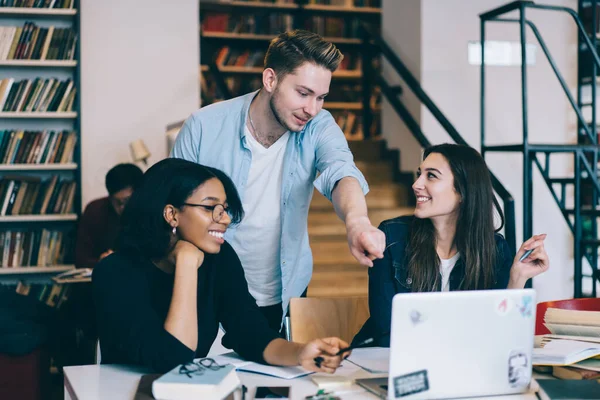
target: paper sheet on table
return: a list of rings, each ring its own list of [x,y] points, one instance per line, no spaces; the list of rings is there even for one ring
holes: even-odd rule
[[[389,357],[390,349],[381,347],[373,347],[369,348],[364,348],[354,349],[347,360],[371,373],[387,373],[389,370]]]
[[[300,367],[282,367],[265,365],[245,360],[236,353],[234,352],[230,352],[213,357],[211,358],[221,365],[230,364],[236,367],[236,371],[256,373],[286,379],[292,379],[314,373],[312,371],[307,371]]]

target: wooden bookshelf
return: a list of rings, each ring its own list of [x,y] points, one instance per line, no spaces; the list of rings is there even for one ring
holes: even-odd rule
[[[290,11],[297,11],[300,7],[296,4],[292,3],[272,3],[261,1],[250,2],[242,1],[222,1],[218,0],[212,1],[202,0],[200,4],[200,11],[227,12],[240,12],[275,11],[279,12]]]
[[[262,74],[263,70],[263,67],[255,67],[233,66],[218,66],[220,72],[224,74],[251,74],[255,75]],[[362,72],[359,70],[339,70],[334,72],[332,76],[335,78],[358,79],[362,78]],[[201,72],[209,72],[209,67],[206,65],[202,65],[200,69]]]
[[[77,60],[0,60],[0,67],[28,67],[51,68],[55,68],[59,67],[68,68],[73,68],[77,66]]]
[[[357,22],[365,22],[380,31],[382,9],[378,7],[357,7],[354,0],[338,1],[344,5],[305,4],[309,1],[297,0],[290,4],[270,3],[258,1],[218,1],[200,0],[200,10],[203,17],[200,30],[201,50],[201,60],[218,60],[218,72],[233,97],[238,96],[260,87],[260,75],[263,71],[263,67],[258,67],[260,57],[257,53],[266,51],[269,43],[277,34],[264,34],[268,32],[280,32],[286,29],[307,29],[319,34],[327,41],[334,43],[345,55],[344,69],[335,71],[332,75],[331,96],[335,101],[326,101],[323,108],[337,114],[336,120],[340,124],[346,124],[353,137],[359,137],[354,132],[361,126],[362,102],[362,93],[360,89],[362,74],[360,66],[362,41]],[[208,65],[199,65],[200,74],[207,79],[200,79],[201,89],[201,104],[206,105],[223,99],[224,95],[215,83],[219,77],[206,76],[211,70]],[[379,129],[379,120],[375,117],[369,132]],[[378,105],[371,108],[376,113],[382,108]],[[362,4],[379,5],[379,2],[363,2]],[[329,35],[347,35],[344,37],[333,37]],[[373,95],[378,96],[375,88]]]
[[[274,3],[258,1],[251,2],[241,1],[212,1],[202,0],[200,4],[200,11],[225,12],[230,12],[234,13],[245,12],[271,11],[276,12],[303,12],[334,15],[342,15],[347,14],[372,15],[376,16],[381,14],[381,8],[373,7],[361,7],[312,4],[301,5],[292,3]]]
[[[381,14],[381,8],[369,7],[353,7],[328,5],[312,4],[308,4],[303,7],[303,11],[313,12],[317,12],[323,14],[344,14],[367,15],[373,15],[377,16]]]
[[[268,35],[245,33],[221,32],[206,31],[201,33],[204,38],[213,39],[238,40],[251,40],[268,41],[272,40],[275,35]]]
[[[78,217],[77,214],[45,214],[41,215],[16,215],[0,216],[0,223],[5,222],[46,222],[69,221],[76,221]]]
[[[272,40],[276,35],[245,33],[224,32],[208,31],[202,31],[202,37],[209,39],[229,40],[252,41],[263,41],[268,42]],[[361,39],[355,38],[331,37],[324,37],[324,39],[335,44],[342,45],[361,45]]]
[[[0,267],[0,275],[28,274],[38,274],[42,273],[49,274],[54,274],[68,271],[73,269],[76,267],[73,265],[52,265],[50,266],[10,267]]]
[[[75,163],[51,163],[49,164],[0,164],[0,171],[51,171],[70,170],[75,170],[79,166]]]
[[[73,16],[77,14],[77,10],[75,9],[34,8],[22,7],[0,7],[0,16],[4,15],[9,16],[27,16],[52,17],[69,16]]]
[[[325,102],[323,106],[324,109],[329,110],[362,110],[362,103],[358,102]]]
[[[0,119],[74,119],[78,116],[77,112],[0,112]]]

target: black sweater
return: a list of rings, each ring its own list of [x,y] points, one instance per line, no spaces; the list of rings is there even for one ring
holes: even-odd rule
[[[226,242],[221,248],[221,253],[214,255],[206,254],[204,262],[198,270],[197,310],[198,314],[198,345],[195,353],[164,329],[164,325],[170,305],[174,284],[174,275],[165,273],[148,260],[139,260],[117,252],[103,259],[93,271],[93,288],[102,358],[103,363],[131,364],[149,367],[159,372],[165,372],[196,357],[205,357],[218,333],[219,322],[227,330],[222,342],[225,347],[231,348],[248,360],[264,362],[262,354],[265,348],[272,340],[278,337],[277,333],[269,328],[266,320],[258,308],[254,299],[249,293],[241,264],[235,252]]]

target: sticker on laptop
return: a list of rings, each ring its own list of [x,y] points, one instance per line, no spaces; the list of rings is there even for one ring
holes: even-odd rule
[[[533,314],[533,300],[532,296],[528,295],[524,295],[521,300],[521,302],[518,306],[518,309],[520,313],[523,317],[531,317]]]
[[[532,369],[527,353],[523,350],[512,350],[509,355],[508,360],[508,381],[511,387],[516,388],[526,388],[529,384],[531,379]]]
[[[413,325],[416,325],[422,323],[427,319],[425,317],[420,311],[416,310],[411,310],[410,315],[410,319]]]
[[[496,301],[495,306],[495,310],[498,315],[503,316],[507,315],[514,307],[514,303],[510,298],[506,297],[507,298],[500,298]]]
[[[394,392],[395,398],[398,398],[406,396],[423,392],[429,390],[429,385],[427,373],[427,370],[423,370],[415,372],[409,374],[398,376],[393,378]]]

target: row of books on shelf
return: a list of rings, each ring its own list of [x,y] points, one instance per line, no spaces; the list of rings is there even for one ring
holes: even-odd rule
[[[263,66],[263,62],[265,55],[265,51],[261,50],[254,50],[231,48],[228,46],[224,46],[216,53],[215,62],[218,66],[234,66],[255,67],[259,67]]]
[[[234,15],[223,13],[209,13],[204,19],[202,23],[203,32],[217,32],[242,33],[263,34],[276,35],[282,32],[293,29],[293,16],[286,14],[276,14],[270,13],[266,14]]]
[[[43,181],[41,177],[35,176],[24,176],[8,175],[3,177],[0,183],[0,203],[1,207],[0,212],[0,216],[17,215],[34,215],[57,214],[67,214],[72,212],[75,194],[77,186],[75,181],[71,179],[59,179],[58,175],[55,175],[50,178]]]
[[[352,111],[334,111],[332,114],[347,140],[363,140],[365,135],[361,115]],[[381,130],[381,120],[379,114],[374,114],[372,123],[368,133],[370,137],[376,137]]]
[[[52,26],[46,27],[40,27],[32,22],[25,22],[24,27],[8,26],[0,26],[0,60],[73,60],[75,52],[75,47],[77,40],[77,35],[72,28],[60,28]]]
[[[68,163],[73,161],[74,150],[77,140],[77,134],[73,131],[33,131],[11,130],[0,130],[0,160],[2,164],[37,164]]]
[[[381,7],[381,0],[309,0],[308,4],[325,5],[338,6],[353,7],[351,6],[358,7]]]
[[[381,7],[381,0],[310,0],[305,3],[312,5],[328,5],[332,6],[355,7]],[[300,0],[239,0],[242,1],[254,3],[277,4],[295,4],[300,3],[304,4],[304,0],[298,1]],[[231,0],[222,0],[220,1],[225,3]]]
[[[228,46],[222,46],[216,54],[215,63],[219,66],[259,67],[262,67],[265,54],[265,50],[254,50],[235,48]],[[338,68],[339,71],[348,70],[361,70],[361,55],[355,52],[354,53],[346,52]]]
[[[72,9],[74,6],[74,0],[1,0],[0,7],[12,7],[35,8],[43,8],[66,9]]]
[[[303,29],[316,33],[324,37],[360,38],[360,29],[361,21],[357,18],[323,17],[325,16],[314,16],[304,20]]]
[[[3,268],[30,267],[40,267],[64,264],[65,257],[71,248],[71,241],[69,233],[56,230],[39,229],[30,231],[14,230],[0,231],[0,256],[2,257],[0,265]]]
[[[72,111],[77,90],[72,79],[67,79],[63,81],[56,78],[45,78],[26,79],[19,81],[15,81],[13,77],[0,80],[0,108],[4,112],[65,112]]]
[[[233,15],[221,13],[212,13],[206,16],[202,24],[202,28],[203,32],[224,32],[238,34],[251,34],[276,35],[282,32],[293,29],[294,25],[293,17],[290,15],[272,14],[240,15]],[[314,16],[303,19],[303,28],[310,31],[325,37],[354,38],[359,38],[359,31],[361,21],[357,18],[350,18]]]
[[[26,296],[30,296],[51,307],[60,308],[68,298],[70,291],[70,285],[54,284],[35,284],[19,282],[16,287],[16,293]]]

